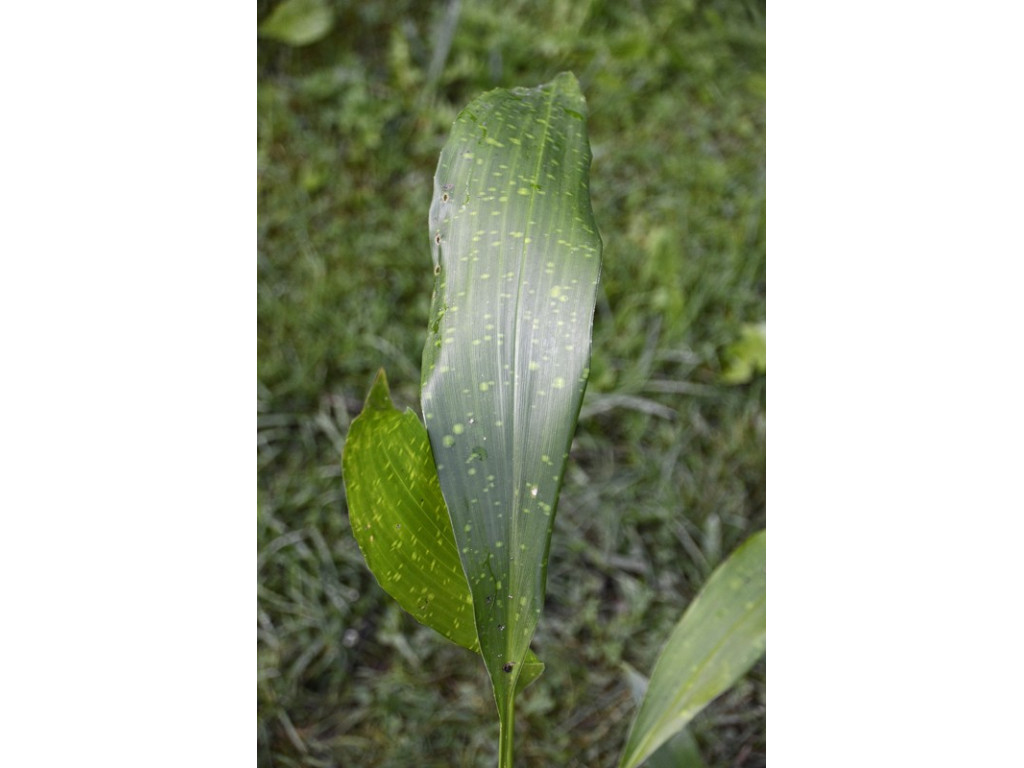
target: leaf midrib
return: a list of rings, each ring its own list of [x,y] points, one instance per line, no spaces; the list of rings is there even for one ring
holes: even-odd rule
[[[528,383],[531,373],[528,367],[523,371],[522,383],[518,374],[521,314],[521,307],[524,284],[522,277],[526,269],[528,251],[532,242],[531,235],[535,226],[534,209],[538,194],[539,175],[542,168],[554,104],[559,87],[555,84],[551,89],[541,135],[537,160],[531,176],[531,191],[523,231],[523,241],[519,259],[518,273],[519,277],[513,315],[513,344],[511,358],[513,362],[511,402],[512,436],[519,434],[519,399],[521,390],[528,392]],[[514,440],[512,456],[513,466],[513,506],[517,506],[525,469],[524,464],[525,441]],[[506,530],[511,552],[518,552],[520,527],[515,522],[514,508],[507,511]],[[505,647],[507,653],[519,633],[510,633],[506,638]],[[508,563],[508,581],[513,582],[513,565]]]

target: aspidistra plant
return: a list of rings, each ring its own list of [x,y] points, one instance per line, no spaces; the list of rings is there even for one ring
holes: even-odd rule
[[[434,292],[422,367],[421,402],[427,441],[413,413],[400,414],[391,407],[384,378],[379,378],[345,445],[344,472],[353,531],[379,583],[420,620],[481,655],[492,683],[500,719],[500,765],[512,765],[514,693],[542,669],[529,649],[544,602],[548,552],[561,483],[586,384],[602,245],[592,213],[589,191],[590,150],[586,129],[586,105],[575,76],[564,72],[540,88],[490,91],[475,100],[459,114],[439,158],[429,216],[429,233],[433,256]],[[452,541],[463,579],[453,567]]]
[[[382,587],[417,619],[482,657],[491,681],[500,718],[499,768],[512,768],[515,695],[544,670],[530,646],[544,602],[548,553],[560,487],[587,380],[601,248],[589,198],[590,151],[586,130],[586,105],[574,75],[564,73],[539,88],[490,91],[473,101],[457,118],[439,159],[429,214],[429,233],[433,256],[434,292],[422,365],[421,400],[423,419],[393,407],[384,373],[380,371],[345,443],[343,470],[352,529],[367,563]],[[765,540],[763,532],[752,537],[718,568],[683,616],[660,656],[621,757],[621,768],[671,763],[668,742],[700,709],[735,682],[765,650]]]

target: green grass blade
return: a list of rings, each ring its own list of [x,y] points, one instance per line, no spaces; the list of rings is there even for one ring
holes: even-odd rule
[[[535,89],[493,90],[476,99],[459,115],[439,159],[429,220],[436,278],[430,325],[423,358],[422,407],[458,547],[473,596],[477,633],[504,723],[510,709],[512,685],[519,675],[543,605],[548,550],[560,485],[587,378],[601,247],[589,200],[590,152],[585,123],[586,105],[574,75],[566,73]]]
[[[361,413],[351,424],[343,455],[343,471],[352,530],[364,558],[382,588],[419,621],[471,651],[480,652],[472,610],[472,598],[461,565],[425,429],[411,409],[401,413],[392,403],[384,370],[379,371]],[[544,666],[531,652],[526,660],[520,684],[524,688],[540,674]]]
[[[646,694],[632,726],[619,764],[620,768],[635,768],[656,751],[658,747],[686,725],[703,707],[734,684],[765,651],[766,599],[765,586],[766,538],[763,530],[747,540],[714,572],[674,629],[654,668]]]

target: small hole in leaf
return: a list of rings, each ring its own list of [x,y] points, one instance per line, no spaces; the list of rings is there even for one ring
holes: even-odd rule
[[[511,673],[514,667],[514,663],[512,662],[508,662],[503,665],[503,671],[506,673]]]

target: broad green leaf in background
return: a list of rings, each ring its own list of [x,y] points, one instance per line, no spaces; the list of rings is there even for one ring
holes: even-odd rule
[[[734,684],[764,652],[766,624],[766,535],[763,531],[752,536],[715,570],[676,626],[656,662],[645,697],[630,730],[618,768],[636,768],[668,739],[687,724],[703,707]]]
[[[278,5],[259,27],[259,34],[294,46],[301,46],[311,44],[325,37],[330,31],[334,23],[333,9],[323,0],[285,0]]]
[[[589,199],[590,151],[585,122],[586,104],[574,75],[564,72],[547,84],[531,89],[494,90],[477,98],[459,114],[439,158],[429,219],[436,284],[422,369],[422,409],[463,567],[469,581],[481,651],[494,688],[502,725],[501,764],[510,762],[513,691],[543,606],[548,552],[558,494],[587,379],[601,246]]]
[[[343,468],[351,526],[363,556],[382,588],[416,619],[469,650],[479,652],[471,595],[462,569],[425,429],[413,411],[399,412],[392,403],[384,370],[378,373],[361,413],[352,423],[344,449]],[[525,663],[522,688],[539,675],[544,666],[531,653]]]

